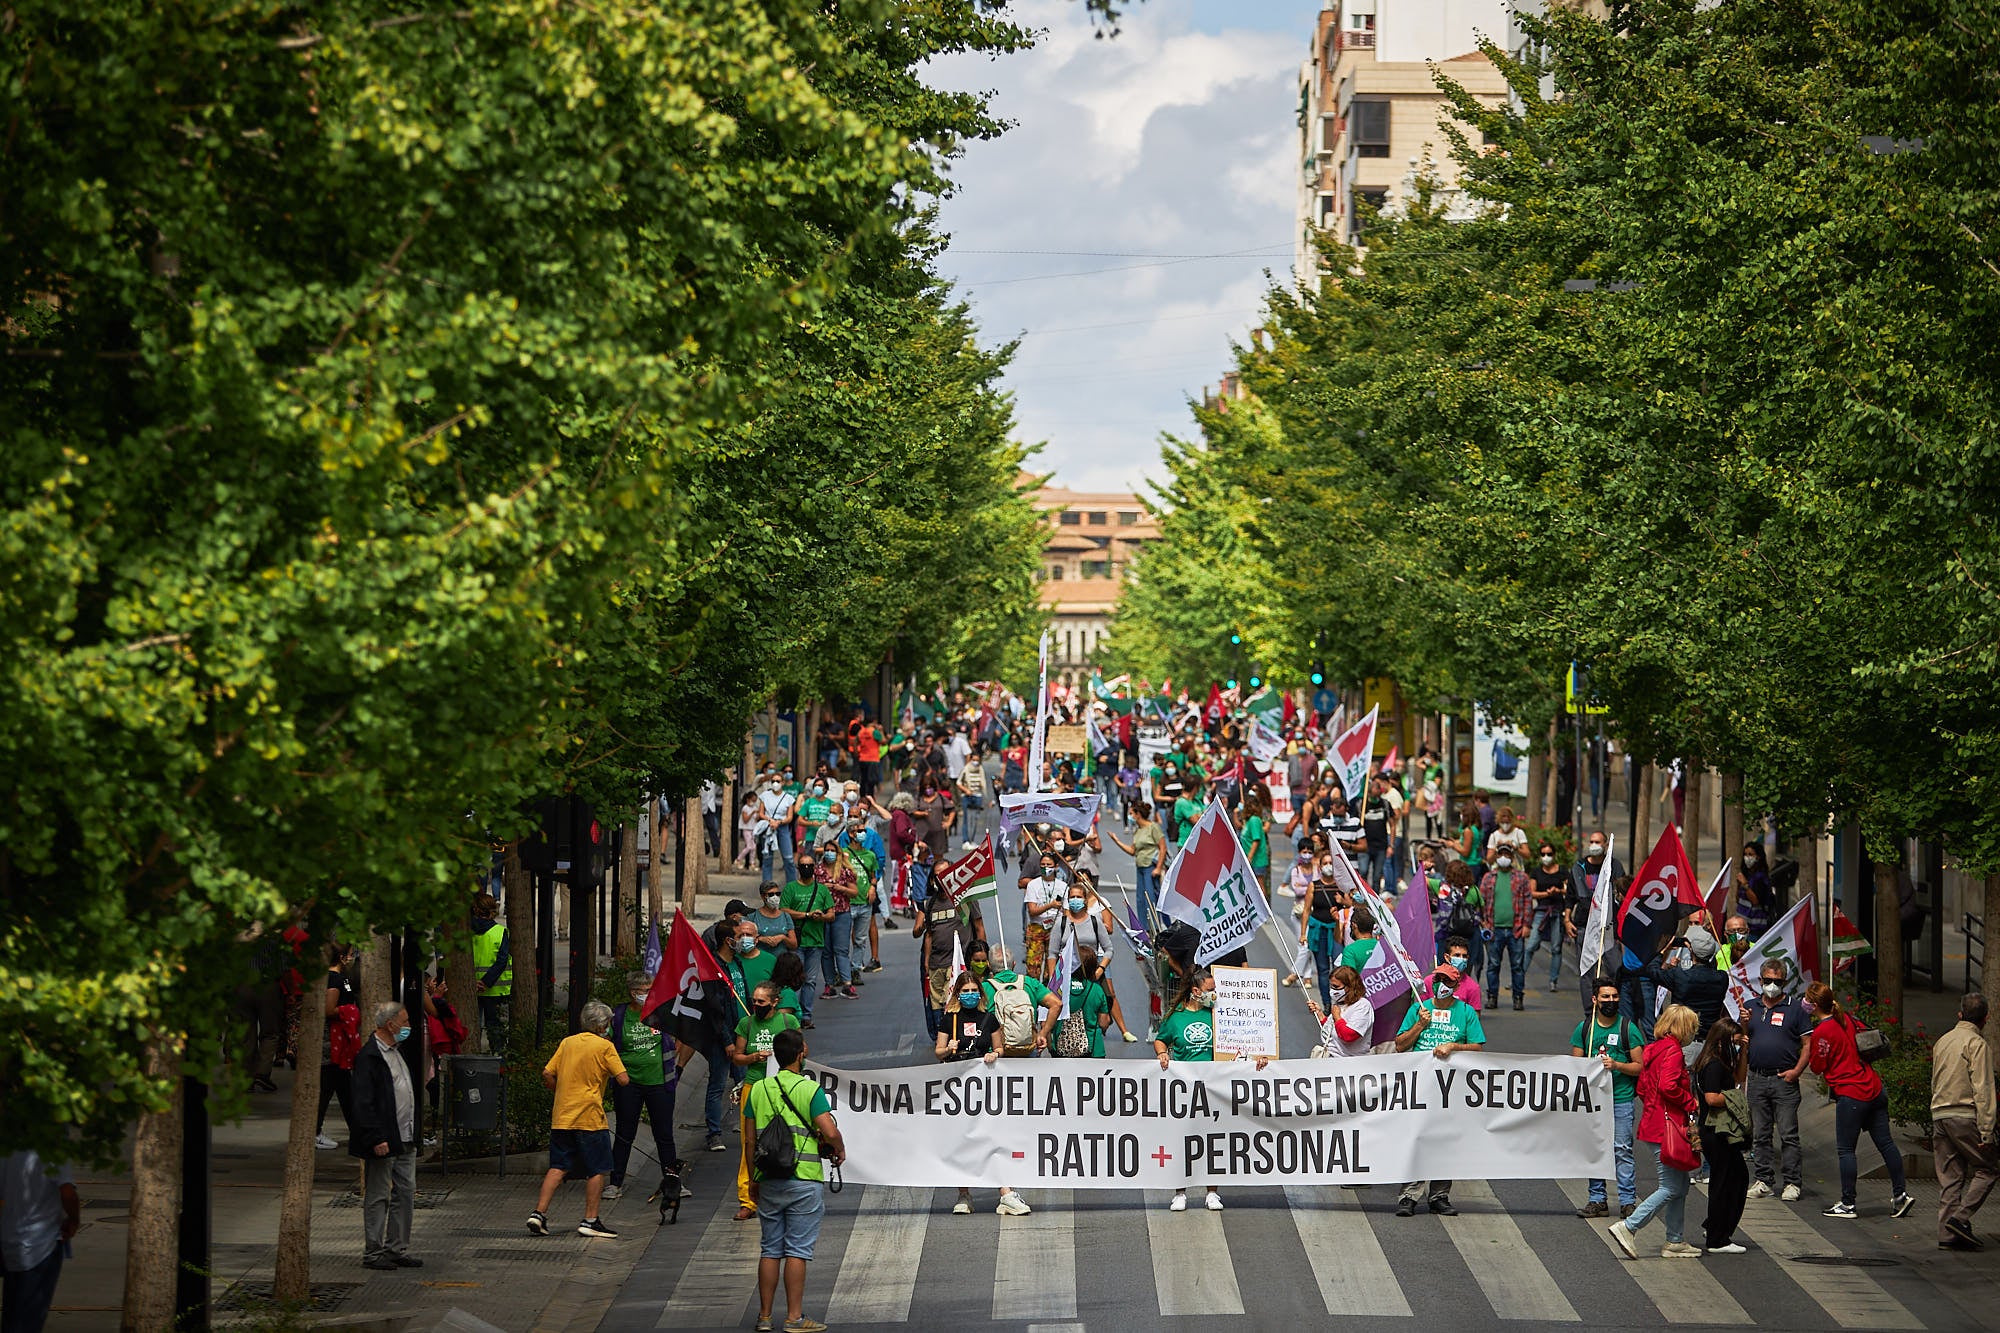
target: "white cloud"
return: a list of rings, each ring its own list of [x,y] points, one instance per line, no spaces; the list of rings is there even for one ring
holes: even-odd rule
[[[996,90],[995,110],[1017,126],[994,143],[973,145],[954,171],[960,191],[943,209],[954,243],[944,260],[995,342],[1025,332],[1017,365],[1009,374],[1022,439],[1048,442],[1041,460],[1068,485],[1107,489],[1132,487],[1157,470],[1159,433],[1189,431],[1186,402],[1229,367],[1231,337],[1241,340],[1260,308],[1269,269],[1282,276],[1289,268],[1297,71],[1319,5],[1313,0],[1269,0],[1218,6],[1207,0],[1150,0],[1127,11],[1116,40],[1096,40],[1077,0],[1030,0],[1016,7],[1020,21],[1048,30],[1037,50],[1000,61],[941,61],[933,76],[948,86]],[[1225,254],[1235,258],[1172,260],[1150,257]],[[993,251],[1108,252],[1100,255]]]

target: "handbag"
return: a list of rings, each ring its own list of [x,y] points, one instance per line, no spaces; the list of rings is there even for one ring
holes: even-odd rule
[[[1665,1118],[1659,1150],[1661,1165],[1683,1171],[1692,1171],[1700,1167],[1701,1159],[1698,1145],[1689,1133],[1687,1120],[1670,1115]]]

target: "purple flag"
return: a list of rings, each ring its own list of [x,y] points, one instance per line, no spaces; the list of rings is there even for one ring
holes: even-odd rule
[[[649,977],[657,975],[663,958],[663,951],[660,937],[658,921],[654,920],[650,924],[648,936],[642,958],[642,968]]]
[[[1365,994],[1376,1010],[1376,1023],[1370,1039],[1375,1043],[1391,1040],[1399,1030],[1410,1003],[1408,980],[1389,947],[1380,941],[1362,973]],[[1426,974],[1435,966],[1435,944],[1427,897],[1419,888],[1403,893],[1391,912],[1406,949],[1419,971]]]

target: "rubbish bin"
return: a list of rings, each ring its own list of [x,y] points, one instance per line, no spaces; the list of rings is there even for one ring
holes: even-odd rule
[[[448,1076],[448,1117],[444,1135],[447,1161],[451,1134],[497,1134],[499,1145],[499,1174],[504,1177],[507,1145],[504,1066],[502,1057],[493,1055],[458,1055],[446,1057]]]

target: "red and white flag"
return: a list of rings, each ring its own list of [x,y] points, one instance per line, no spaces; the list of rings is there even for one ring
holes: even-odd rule
[[[1823,980],[1813,897],[1804,897],[1741,956],[1733,958],[1728,977],[1727,1006],[1732,1017],[1740,1018],[1751,1006],[1764,963],[1774,960],[1784,963],[1787,973],[1787,998],[1798,997],[1811,982]]]
[[[1364,718],[1337,736],[1330,747],[1328,761],[1340,778],[1347,801],[1352,805],[1360,800],[1371,763],[1379,709],[1379,705],[1370,710]]]
[[[1635,874],[1618,910],[1616,933],[1620,941],[1645,963],[1657,958],[1663,941],[1672,937],[1682,916],[1705,908],[1701,889],[1675,827],[1668,821],[1647,858]]]
[[[708,1027],[716,1017],[727,1017],[725,1005],[718,1003],[719,997],[734,993],[719,962],[687,918],[676,908],[661,963],[642,1006],[642,1015],[652,1015],[662,1004],[670,1005],[667,1026],[677,1039],[701,1045],[709,1040]]]
[[[1168,917],[1193,926],[1202,933],[1194,960],[1203,966],[1247,942],[1273,914],[1256,875],[1241,846],[1225,806],[1219,800],[1212,802],[1198,819],[1194,830],[1170,867],[1158,900],[1158,909]]]

